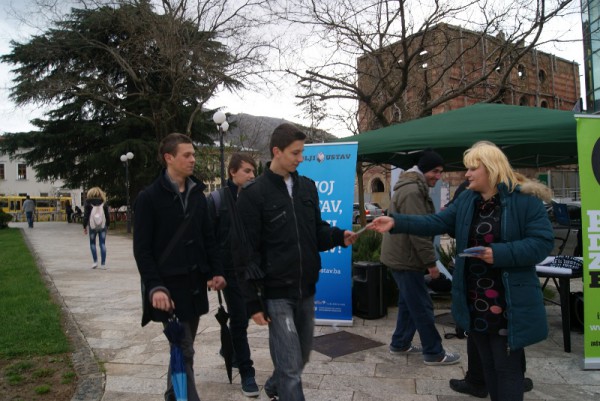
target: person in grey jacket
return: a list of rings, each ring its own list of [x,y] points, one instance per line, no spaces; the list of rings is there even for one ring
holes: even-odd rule
[[[469,180],[469,191],[465,191],[445,209],[437,214],[420,216],[399,214],[377,218],[369,226],[378,232],[405,233],[428,235],[448,233],[456,238],[456,247],[466,255],[456,258],[452,291],[452,313],[457,324],[468,331],[481,357],[486,385],[492,401],[523,401],[524,379],[524,347],[546,339],[549,332],[541,287],[534,266],[548,256],[554,247],[553,230],[542,201],[550,199],[550,190],[542,184],[529,180],[512,169],[504,153],[490,142],[481,142],[474,145],[465,152],[463,161],[468,170],[465,177]]]
[[[34,224],[34,214],[36,206],[35,207],[35,203],[32,199],[31,200],[29,194],[28,196],[27,194],[26,199],[23,203],[22,209],[26,216],[29,228],[33,228]]]
[[[441,337],[435,326],[433,306],[424,278],[424,271],[428,270],[432,278],[438,278],[440,273],[436,265],[436,256],[431,236],[420,236],[406,233],[394,235],[384,232],[380,261],[392,270],[392,275],[399,290],[397,322],[389,348],[392,354],[422,353],[426,365],[446,365],[458,363],[460,355],[447,352],[443,349]],[[441,177],[444,163],[442,157],[433,150],[425,150],[421,155],[416,165],[402,174],[395,185],[390,209],[392,213],[412,214],[419,215],[436,213],[433,202],[429,194],[429,188],[434,186]],[[412,344],[413,337],[418,330],[422,346]]]

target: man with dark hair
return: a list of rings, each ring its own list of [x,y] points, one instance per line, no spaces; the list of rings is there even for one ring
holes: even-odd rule
[[[301,376],[303,368],[308,361],[312,345],[314,322],[314,298],[321,262],[319,252],[338,246],[349,246],[357,237],[353,232],[333,227],[321,219],[318,195],[314,182],[308,178],[298,174],[296,170],[303,158],[305,134],[293,125],[285,123],[277,127],[272,134],[270,145],[272,160],[264,174],[247,184],[240,193],[237,206],[254,252],[251,261],[244,271],[248,312],[256,324],[269,326],[269,342],[274,371],[265,384],[265,392],[274,401],[279,396],[284,401],[304,401]],[[249,291],[250,287],[260,291]]]
[[[433,306],[423,275],[424,270],[428,270],[433,280],[441,275],[436,265],[436,257],[431,236],[427,237],[405,234],[394,234],[384,233],[381,252],[381,261],[390,269],[399,291],[397,321],[389,349],[392,354],[418,353],[423,355],[424,363],[428,365],[448,365],[458,363],[460,355],[447,352],[443,349],[441,337],[435,326]],[[429,188],[434,186],[441,177],[444,163],[440,155],[432,150],[425,150],[421,155],[416,165],[402,174],[395,185],[390,208],[391,213],[414,214],[432,214],[436,212],[429,193]],[[421,346],[411,344],[416,331],[418,330]]]
[[[255,177],[256,169],[256,163],[251,156],[241,153],[235,153],[231,155],[227,170],[228,174],[227,186],[211,193],[208,198],[208,209],[215,228],[217,242],[220,248],[221,258],[227,284],[224,293],[230,316],[230,328],[234,353],[234,358],[241,376],[242,392],[245,396],[256,397],[260,394],[255,379],[255,371],[251,357],[247,334],[248,322],[249,317],[246,309],[245,300],[237,279],[232,253],[231,238],[230,234],[234,217],[235,207],[231,211],[229,205],[234,205],[242,186]]]
[[[195,162],[194,147],[190,138],[182,134],[172,133],[162,140],[159,147],[159,161],[166,167],[155,181],[138,195],[135,205],[134,224],[134,254],[142,282],[143,311],[142,327],[151,320],[165,323],[174,313],[184,327],[184,337],[181,343],[186,368],[187,384],[187,400],[200,401],[195,385],[193,365],[194,350],[193,346],[201,315],[208,312],[207,286],[218,291],[226,286],[213,229],[207,210],[207,202],[203,192],[205,185],[193,176]],[[165,401],[176,401],[169,370],[165,395]]]

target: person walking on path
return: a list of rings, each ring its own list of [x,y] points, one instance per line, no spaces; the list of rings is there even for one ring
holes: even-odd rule
[[[107,254],[106,243],[106,239],[110,218],[108,206],[106,203],[106,194],[98,187],[93,187],[87,193],[87,197],[84,206],[84,215],[82,221],[84,235],[89,235],[89,240],[90,248],[93,260],[92,269],[96,269],[98,265],[96,239],[98,236],[98,242],[100,247],[101,261],[101,269],[106,269],[106,258]]]
[[[227,170],[229,176],[226,187],[213,192],[208,198],[208,210],[214,223],[217,241],[219,245],[227,286],[223,291],[230,316],[230,329],[234,354],[234,359],[241,376],[242,392],[245,396],[256,397],[260,394],[255,379],[255,372],[249,346],[247,332],[249,319],[243,294],[239,285],[233,260],[230,231],[232,230],[232,215],[237,210],[229,210],[229,205],[235,203],[242,186],[255,177],[256,169],[256,163],[251,156],[240,153],[235,153],[231,155]]]
[[[292,124],[284,123],[275,128],[270,141],[270,149],[272,160],[263,175],[245,185],[238,197],[237,208],[246,230],[247,237],[253,249],[253,255],[249,264],[243,270],[248,312],[257,325],[269,325],[269,346],[274,368],[273,374],[265,384],[265,392],[272,400],[303,401],[304,396],[301,377],[304,366],[308,361],[312,346],[314,323],[314,298],[321,262],[319,252],[338,246],[347,246],[355,242],[357,235],[350,231],[332,227],[321,219],[318,194],[314,182],[296,171],[303,158],[305,134]],[[251,287],[260,291],[250,291]]]
[[[544,340],[548,334],[548,326],[541,288],[535,265],[544,259],[554,248],[554,237],[552,227],[542,201],[550,199],[550,190],[542,184],[528,179],[513,170],[504,153],[496,146],[488,142],[475,144],[464,153],[463,162],[467,168],[468,190],[462,192],[454,202],[437,214],[423,216],[399,214],[376,218],[369,227],[379,232],[406,233],[429,235],[448,233],[455,237],[457,249],[462,250],[463,256],[457,257],[452,284],[452,311],[455,322],[468,331],[481,357],[486,386],[492,401],[523,401],[524,385],[524,347]]]
[[[173,313],[184,327],[184,337],[181,343],[187,379],[187,396],[189,401],[199,401],[193,369],[194,343],[201,315],[207,313],[209,309],[207,286],[214,290],[221,290],[226,286],[212,224],[208,214],[206,198],[203,193],[205,185],[193,176],[195,164],[194,146],[190,137],[179,133],[173,133],[166,136],[159,145],[159,160],[164,168],[157,179],[139,194],[135,202],[133,247],[134,255],[141,278],[143,304],[142,327],[150,321],[162,322],[164,326]],[[165,401],[176,401],[169,368]]]
[[[438,278],[440,273],[436,265],[437,256],[434,249],[432,237],[407,234],[392,235],[385,232],[383,236],[380,261],[390,269],[399,291],[397,321],[389,349],[392,354],[422,353],[426,365],[447,365],[459,363],[460,355],[444,351],[441,337],[435,325],[433,305],[425,280],[424,271],[427,269],[432,279]],[[444,162],[441,156],[433,150],[425,150],[420,156],[417,164],[402,174],[395,185],[390,208],[390,212],[415,215],[435,214],[434,204],[429,194],[429,188],[434,187],[440,178],[444,167]],[[411,344],[417,330],[419,334],[421,346]]]
[[[29,229],[34,227],[34,216],[36,205],[35,207],[35,203],[32,199],[31,200],[29,195],[27,195],[25,201],[23,202],[22,209],[26,216],[27,221]]]

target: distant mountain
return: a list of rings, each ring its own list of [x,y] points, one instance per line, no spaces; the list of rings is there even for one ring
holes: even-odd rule
[[[245,150],[254,152],[258,159],[264,162],[271,159],[269,148],[268,148],[271,135],[274,129],[279,125],[283,123],[292,123],[302,130],[307,136],[307,143],[314,143],[327,142],[336,139],[336,137],[322,130],[317,130],[313,133],[310,128],[284,119],[240,113],[228,115],[229,129],[223,138],[226,144]]]

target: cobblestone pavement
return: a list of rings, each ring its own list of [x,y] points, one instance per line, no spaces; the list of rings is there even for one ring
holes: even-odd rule
[[[165,377],[169,354],[167,343],[158,324],[152,323],[144,328],[140,327],[141,314],[140,283],[132,252],[132,240],[128,237],[109,234],[107,238],[108,270],[91,269],[92,262],[87,237],[83,235],[81,225],[61,222],[37,223],[34,229],[25,228],[26,224],[16,223],[10,226],[21,228],[41,267],[65,308],[70,321],[67,328],[75,341],[74,361],[80,378],[80,385],[74,400],[131,401],[161,401],[166,381]],[[448,386],[449,378],[462,378],[466,368],[466,340],[449,339],[443,341],[446,350],[459,352],[464,356],[460,364],[443,367],[425,366],[419,355],[396,356],[389,353],[386,345],[333,359],[314,351],[303,375],[306,398],[312,401],[364,401],[368,400],[439,401],[474,399],[453,392]],[[550,304],[547,308],[551,331],[550,336],[546,341],[527,348],[527,376],[533,378],[534,390],[525,395],[525,400],[600,400],[600,371],[582,371],[581,364],[583,349],[583,335],[572,332],[573,353],[563,353],[559,308]],[[202,317],[196,344],[195,365],[198,389],[203,401],[232,400],[247,400],[240,390],[240,378],[235,369],[233,385],[228,383],[223,361],[217,354],[220,346],[219,326],[214,316],[217,307],[216,294],[211,294],[211,312]],[[389,308],[387,317],[375,320],[354,319],[353,327],[316,327],[315,335],[344,330],[388,344],[395,322],[396,308]],[[249,338],[260,388],[273,369],[269,354],[267,329],[250,323]],[[441,334],[454,331],[450,327],[438,325]],[[449,310],[436,308],[436,315]],[[262,391],[258,400],[267,400]]]

